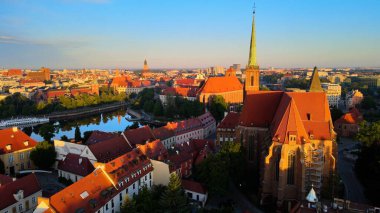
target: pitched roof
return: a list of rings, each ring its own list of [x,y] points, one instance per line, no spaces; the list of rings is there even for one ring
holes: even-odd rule
[[[58,169],[78,175],[82,176],[82,177],[86,176],[91,173],[95,169],[91,162],[90,162],[88,158],[81,157],[80,155],[70,153],[66,155],[65,159],[58,162]]]
[[[175,135],[173,126],[168,123],[167,125],[157,128],[153,129],[153,133],[156,138],[162,140],[164,140],[174,136]]]
[[[164,90],[163,90],[162,94],[165,95],[176,95],[184,97],[195,97],[197,93],[197,88],[189,87],[169,87]]]
[[[229,112],[223,119],[220,123],[219,122],[218,128],[229,128],[231,129],[236,127],[239,123],[240,113],[236,112]]]
[[[198,118],[204,127],[207,126],[212,125],[210,124],[216,123],[215,119],[210,112],[207,112],[197,117],[197,120]]]
[[[314,67],[313,73],[311,77],[308,91],[311,92],[323,92],[324,90],[322,88],[321,83],[320,81],[317,67]]]
[[[14,128],[9,128],[1,130],[0,131],[0,154],[9,153],[10,153],[21,150],[35,147],[37,144],[37,142],[26,134],[16,127],[12,127]]]
[[[99,131],[95,130],[97,131],[93,131],[88,139],[87,138],[86,145],[96,144],[94,143],[96,143],[113,138],[114,137],[118,134],[107,132]]]
[[[105,192],[113,193],[113,184],[102,169],[98,168],[93,172],[57,193],[50,197],[50,204],[56,212],[76,212],[80,210],[84,212],[94,212],[106,203],[110,199],[109,196],[104,196]]]
[[[237,77],[233,76],[228,77],[224,76],[225,77],[211,77],[207,79],[207,80],[200,90],[201,93],[217,93],[233,91],[243,90],[243,86],[241,82],[239,81]]]
[[[132,150],[132,148],[125,140],[122,135],[117,135],[112,138],[93,144],[92,144],[88,146],[89,148],[96,158],[98,162],[100,162],[104,163],[112,160]]]
[[[186,190],[202,194],[206,194],[207,192],[204,186],[198,182],[189,180],[186,180],[182,179],[181,182],[182,183],[182,187]]]
[[[31,174],[14,181],[0,186],[0,196],[1,200],[0,205],[0,210],[5,208],[15,203],[17,203],[17,201],[14,196],[19,190],[23,190],[23,194],[25,198],[41,190],[39,183],[35,174]]]
[[[240,117],[239,125],[243,126],[269,128],[271,132],[273,139],[277,141],[279,137],[281,143],[288,143],[288,138],[289,134],[297,134],[297,142],[305,141],[306,142],[310,139],[310,135],[313,135],[313,139],[332,139],[332,127],[331,116],[325,92],[315,92],[311,93],[301,92],[257,92],[249,95],[246,98],[242,113]]]
[[[152,141],[147,143],[143,145],[137,145],[137,148],[145,155],[152,159],[158,159],[159,157],[163,157],[162,158],[166,156],[168,152],[167,150],[159,139]]]
[[[349,112],[343,115],[337,120],[335,122],[336,126],[338,124],[357,124],[363,121],[363,117],[361,113],[355,108],[352,108]]]
[[[124,134],[127,139],[131,145],[144,144],[148,141],[154,140],[156,139],[151,129],[148,125],[146,125],[144,126],[139,128],[133,129],[129,129],[125,131],[124,130]]]

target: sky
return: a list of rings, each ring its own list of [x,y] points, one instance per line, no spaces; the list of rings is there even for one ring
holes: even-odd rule
[[[43,66],[53,68],[109,68],[132,69],[142,68],[145,57],[151,68],[202,68],[219,65],[227,67],[235,63],[246,65],[248,60],[253,4],[253,0],[35,0],[0,0],[0,68],[38,68]],[[256,0],[256,35],[258,64],[262,67],[380,67],[380,1],[376,0]]]

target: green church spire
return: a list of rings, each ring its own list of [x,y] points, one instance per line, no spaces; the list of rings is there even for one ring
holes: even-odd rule
[[[311,77],[308,91],[311,92],[322,92],[324,91],[321,86],[321,82],[320,81],[317,67],[314,67],[314,69]]]
[[[248,65],[248,67],[255,67],[257,66],[256,55],[256,43],[255,26],[255,7],[254,5],[253,13],[252,30],[251,38],[250,49]]]

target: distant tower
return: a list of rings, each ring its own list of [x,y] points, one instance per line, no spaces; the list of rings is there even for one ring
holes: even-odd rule
[[[145,58],[144,63],[143,69],[141,75],[142,77],[146,77],[149,71],[149,67],[148,66],[147,61]]]
[[[317,67],[314,67],[314,68],[311,79],[310,80],[309,89],[308,87],[308,92],[322,92],[324,91],[321,85],[321,82],[320,81]]]
[[[255,24],[255,6],[253,12],[252,30],[250,48],[249,59],[245,74],[246,75],[245,84],[245,91],[247,95],[251,92],[258,91],[259,89],[259,80],[260,76],[259,67],[257,64],[256,57],[256,45]]]

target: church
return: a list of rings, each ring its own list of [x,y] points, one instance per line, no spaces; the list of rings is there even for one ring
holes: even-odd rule
[[[257,177],[256,181],[261,204],[275,203],[279,206],[287,205],[287,202],[305,200],[308,192],[313,187],[319,197],[323,190],[328,190],[328,184],[336,171],[337,148],[336,141],[336,134],[333,129],[333,125],[326,95],[320,88],[319,79],[311,79],[309,92],[259,91],[260,72],[256,60],[255,17],[255,11],[253,17],[252,32],[248,65],[246,69],[244,105],[236,129],[236,142],[241,143],[244,148],[250,173]],[[313,78],[318,78],[318,70],[314,69]]]

